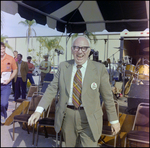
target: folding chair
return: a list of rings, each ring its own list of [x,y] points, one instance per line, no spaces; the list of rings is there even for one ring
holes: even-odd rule
[[[26,97],[26,99],[17,99],[15,102],[15,110],[17,107],[17,103],[22,103],[22,102],[27,100],[29,98],[27,97],[32,97],[32,96],[34,92],[38,92],[38,86],[34,84],[32,84],[29,89],[28,93]]]
[[[133,125],[132,130],[128,132],[125,138],[124,147],[126,147],[127,143],[127,139],[129,143],[129,147],[130,145],[130,141],[135,142],[146,144],[149,144],[149,129],[146,132],[145,129],[148,128],[149,128],[149,107],[149,103],[140,103],[137,108],[137,109]]]
[[[41,91],[42,92],[44,93],[46,90],[48,86],[53,79],[54,78],[54,74],[48,73],[47,73],[44,79]]]
[[[53,114],[55,114],[55,110],[56,98],[55,98],[51,101],[53,102],[49,105],[46,117],[38,120],[37,131],[36,146],[38,145],[38,136],[39,138],[38,134],[40,126],[44,126],[45,136],[45,138],[48,138],[48,134],[46,128],[47,127],[54,127],[54,117],[50,116]],[[57,146],[58,138],[58,134],[56,132],[56,148]]]
[[[27,125],[28,121],[28,120],[32,114],[35,110],[38,105],[38,104],[41,99],[43,95],[43,93],[34,93],[30,102],[29,105],[28,109],[26,114],[23,114],[14,116],[13,125],[13,140],[14,142],[15,134],[15,122],[20,122],[25,123],[25,125],[27,129],[28,134],[29,134],[29,130]],[[33,139],[32,143],[34,146],[34,132],[33,133]],[[34,126],[33,125],[33,130],[34,130]]]
[[[114,147],[116,147],[116,143],[117,137],[119,133],[119,132],[115,134],[111,131],[111,126],[105,125],[103,125],[102,132],[102,134],[104,137],[102,140],[100,137],[100,139],[103,143],[107,145],[104,140],[105,137],[105,136],[114,137]],[[102,105],[103,115],[103,122],[108,122],[108,121],[105,105],[103,101]],[[115,105],[118,118],[119,121],[119,104],[115,99],[114,101]]]

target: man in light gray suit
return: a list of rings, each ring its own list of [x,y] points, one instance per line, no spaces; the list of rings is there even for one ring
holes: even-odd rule
[[[99,97],[101,93],[101,95],[105,104],[109,121],[110,121],[111,125],[112,132],[118,133],[120,129],[120,123],[119,123],[115,107],[112,93],[111,88],[109,81],[109,76],[107,71],[104,65],[98,62],[92,61],[88,59],[90,52],[90,42],[87,38],[83,36],[79,36],[73,40],[72,46],[71,48],[74,59],[60,63],[57,73],[55,75],[53,80],[46,90],[35,112],[31,116],[28,121],[28,125],[35,124],[38,120],[43,110],[46,110],[51,103],[53,98],[54,98],[59,90],[60,92],[59,100],[56,106],[55,117],[55,131],[58,133],[62,129],[63,138],[65,142],[66,147],[74,147],[78,146],[89,147],[96,147],[102,131],[103,120],[102,116],[103,114]],[[76,101],[76,105],[72,101],[74,97],[74,88],[81,84],[81,88],[77,87],[77,93],[80,97],[80,101]],[[77,68],[77,64],[82,66],[79,70],[77,78],[80,81],[74,84]],[[77,106],[77,102],[81,103]]]

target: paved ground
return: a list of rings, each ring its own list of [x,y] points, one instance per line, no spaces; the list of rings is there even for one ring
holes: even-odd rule
[[[10,126],[2,125],[1,126],[1,147],[35,147],[33,146],[32,145],[32,133],[31,131],[29,135],[27,132],[27,131],[22,129],[21,125],[17,122],[15,124],[15,139],[14,143],[12,140],[13,132],[13,124],[9,125]],[[55,147],[56,143],[56,139],[55,137],[51,137],[45,138],[44,135],[39,135],[38,146],[39,147]],[[15,107],[15,103],[11,102],[13,101],[13,97],[11,94],[9,100],[9,105],[7,113],[8,113],[8,118],[10,114],[11,116],[12,111]],[[63,145],[64,147],[64,142]]]

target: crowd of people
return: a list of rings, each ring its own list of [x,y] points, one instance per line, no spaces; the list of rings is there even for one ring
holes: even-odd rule
[[[8,100],[11,93],[13,93],[14,101],[15,102],[18,98],[26,99],[27,89],[27,80],[28,82],[28,79],[32,86],[33,85],[35,84],[32,74],[35,68],[34,64],[31,62],[32,58],[33,57],[29,56],[27,57],[27,61],[22,61],[23,55],[19,53],[15,49],[14,53],[13,51],[14,57],[11,56],[6,53],[6,47],[4,43],[2,41],[1,43],[1,123],[4,124],[7,118]],[[41,71],[41,86],[43,83],[43,81],[47,73],[49,73],[51,70],[51,64],[49,60],[48,62],[48,54],[47,54],[42,57],[46,60],[44,60],[40,63],[40,67],[39,68]]]

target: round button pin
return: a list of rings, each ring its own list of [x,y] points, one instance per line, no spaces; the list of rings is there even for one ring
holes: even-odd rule
[[[94,90],[97,88],[97,84],[94,82],[91,84],[91,88]]]

